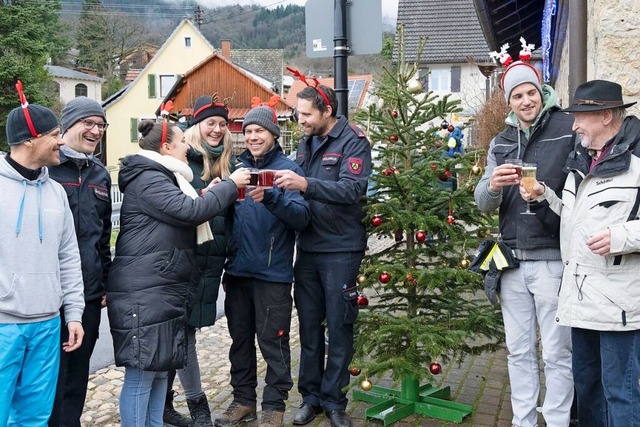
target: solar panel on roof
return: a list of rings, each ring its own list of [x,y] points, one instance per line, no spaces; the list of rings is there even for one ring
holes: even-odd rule
[[[366,79],[354,79],[348,81],[348,97],[349,109],[353,110],[357,109],[359,101],[360,100],[366,84]]]

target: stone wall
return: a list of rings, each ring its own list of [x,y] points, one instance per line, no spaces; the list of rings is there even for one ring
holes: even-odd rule
[[[623,86],[623,95],[626,101],[640,101],[640,2],[636,0],[588,0],[587,57],[587,76],[588,80],[597,79],[613,80]],[[571,77],[571,68],[568,62],[570,39],[567,33],[568,40],[563,51],[556,87],[563,106],[568,105],[568,82]],[[629,113],[640,116],[640,109],[637,105],[629,109]]]

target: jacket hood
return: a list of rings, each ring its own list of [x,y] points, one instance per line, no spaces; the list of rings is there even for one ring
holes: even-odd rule
[[[14,180],[22,182],[24,180],[27,184],[36,185],[37,181],[44,182],[49,179],[49,173],[47,167],[42,167],[40,173],[36,181],[32,181],[27,180],[6,161],[6,153],[2,153],[0,156],[0,175]]]
[[[121,192],[124,193],[126,186],[140,175],[143,171],[157,171],[165,174],[171,178],[177,184],[175,175],[168,169],[157,162],[140,155],[128,155],[122,160],[121,167],[118,176],[118,184]]]

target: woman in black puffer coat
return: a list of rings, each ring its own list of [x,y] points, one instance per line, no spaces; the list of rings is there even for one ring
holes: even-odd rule
[[[120,411],[123,426],[153,425],[162,426],[167,371],[183,367],[185,363],[187,343],[186,325],[192,276],[197,273],[195,257],[196,239],[203,240],[211,236],[207,221],[233,203],[237,196],[237,187],[248,183],[249,175],[246,169],[238,170],[199,196],[190,184],[192,173],[187,164],[186,155],[188,148],[181,130],[171,124],[147,122],[141,122],[139,129],[143,136],[139,144],[143,150],[137,155],[128,156],[123,160],[118,181],[124,196],[121,212],[121,227],[116,246],[116,253],[107,285],[108,312],[113,339],[116,364],[125,367],[125,379],[120,400]]]
[[[178,427],[212,427],[210,411],[205,393],[202,389],[199,365],[196,350],[196,329],[213,325],[217,316],[217,302],[222,273],[227,253],[227,241],[230,235],[233,215],[232,208],[228,208],[209,220],[214,239],[198,245],[196,251],[198,274],[193,276],[191,304],[187,331],[189,342],[187,366],[178,371],[192,419],[183,416],[173,408],[173,382],[176,372],[169,372],[167,394],[163,419],[165,423]],[[235,158],[232,153],[232,143],[228,125],[228,111],[226,105],[218,101],[215,95],[199,97],[194,106],[192,117],[185,132],[185,138],[190,147],[187,156],[189,166],[194,176],[192,184],[197,191],[207,187],[212,181],[228,177],[235,169]]]

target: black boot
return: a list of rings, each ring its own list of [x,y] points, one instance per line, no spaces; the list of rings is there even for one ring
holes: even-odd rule
[[[176,411],[173,405],[173,400],[175,393],[173,390],[169,390],[166,397],[163,415],[163,420],[164,424],[171,426],[178,427],[188,427],[192,426],[191,420],[187,417],[183,415]]]
[[[210,410],[207,399],[205,394],[202,394],[200,398],[194,399],[187,399],[187,402],[192,419],[194,427],[213,427]]]

